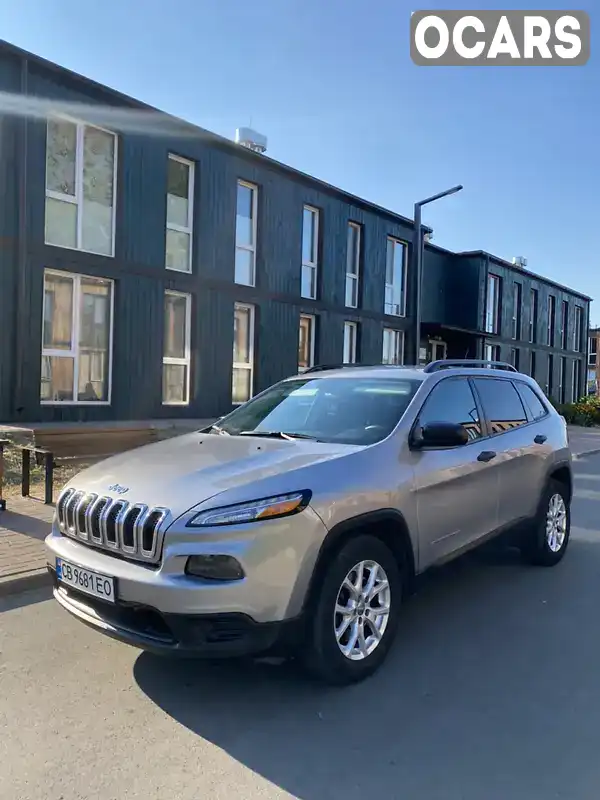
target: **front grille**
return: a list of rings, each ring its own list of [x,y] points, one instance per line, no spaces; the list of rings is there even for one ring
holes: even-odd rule
[[[165,508],[151,508],[142,504],[131,504],[127,501],[84,492],[70,487],[60,495],[56,507],[56,520],[61,533],[84,543],[117,553],[126,558],[155,564],[159,559],[162,530],[161,526],[169,514],[169,510]]]

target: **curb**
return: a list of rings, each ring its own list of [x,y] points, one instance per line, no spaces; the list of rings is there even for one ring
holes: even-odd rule
[[[572,456],[573,460],[579,460],[584,457],[599,454],[600,452],[600,448],[596,448],[598,449],[594,449],[576,454]]]
[[[46,587],[51,585],[51,578],[46,568],[40,568],[29,572],[0,578],[0,598],[12,595]]]

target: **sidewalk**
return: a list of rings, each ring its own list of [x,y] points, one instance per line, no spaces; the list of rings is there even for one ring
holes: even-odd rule
[[[12,495],[7,501],[7,510],[0,513],[0,596],[12,594],[49,584],[49,576],[46,569],[46,557],[43,540],[49,532],[54,508],[35,500]],[[569,439],[575,460],[585,454],[600,452],[600,428],[592,429],[569,426]]]
[[[12,496],[7,499],[7,511],[0,511],[0,596],[36,588],[45,585],[50,581],[46,568],[46,558],[43,540],[50,530],[54,508],[32,499]]]

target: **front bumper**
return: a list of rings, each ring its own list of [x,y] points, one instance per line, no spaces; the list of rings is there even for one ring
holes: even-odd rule
[[[287,655],[294,650],[301,637],[301,618],[283,622],[257,623],[245,614],[228,613],[199,615],[165,614],[152,607],[118,602],[114,604],[101,601],[59,583],[55,569],[48,567],[54,586],[54,596],[61,607],[88,626],[120,642],[160,655],[187,657],[219,658],[264,655],[268,654]]]

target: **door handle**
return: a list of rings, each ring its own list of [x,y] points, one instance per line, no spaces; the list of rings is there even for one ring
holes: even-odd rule
[[[478,456],[477,460],[481,462],[488,462],[496,457],[497,453],[493,451],[482,451]]]
[[[534,443],[538,444],[542,444],[546,442],[547,438],[547,435],[537,434],[534,439]]]

